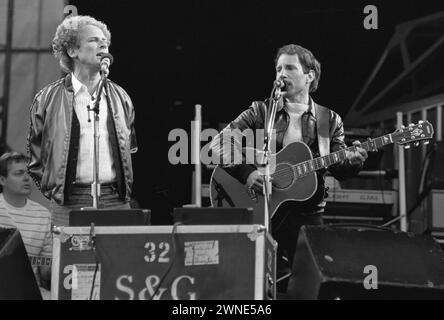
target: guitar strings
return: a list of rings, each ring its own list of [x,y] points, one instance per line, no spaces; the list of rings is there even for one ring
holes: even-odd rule
[[[270,176],[275,177],[277,173],[281,173],[291,171],[291,172],[295,172],[294,168],[298,166],[298,165],[302,165],[311,161],[315,162],[316,161],[321,158],[329,157],[330,156],[334,154],[338,154],[343,151],[348,150],[356,149],[356,146],[351,146],[338,151],[337,151],[326,156],[304,161],[290,166],[276,171]],[[314,171],[319,170],[317,169],[315,170],[310,170],[301,174],[296,174],[296,176],[302,177]],[[365,149],[369,148],[368,147],[366,142],[360,145]],[[323,166],[318,169],[325,168],[327,166]]]
[[[322,166],[317,169],[313,170],[308,165],[303,167],[308,167],[310,170],[303,170],[306,171],[300,174],[293,169],[299,165],[302,165],[311,161],[315,162],[319,159],[329,157],[334,154],[338,154],[346,150],[351,151],[351,150],[356,151],[356,146],[353,145],[337,151],[325,156],[312,159],[292,165],[283,169],[278,170],[271,174],[272,177],[279,177],[278,173],[283,173],[279,175],[282,176],[284,172],[286,177],[288,171],[295,172],[295,177],[303,177],[310,173],[314,172],[322,168],[326,168],[329,166]],[[384,137],[389,137],[390,144],[393,143],[393,133],[389,134],[374,139],[363,142],[360,146],[361,147],[368,151],[370,150],[370,142],[374,143],[372,151],[377,151],[378,140],[382,142],[382,143],[379,147],[383,146],[387,143],[384,143]],[[414,127],[410,127],[409,133],[414,129]],[[334,160],[333,164],[337,162]]]

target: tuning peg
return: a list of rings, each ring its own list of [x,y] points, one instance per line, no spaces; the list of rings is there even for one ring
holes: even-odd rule
[[[429,140],[425,140],[424,142],[423,140],[423,145],[427,145],[431,142]]]
[[[411,123],[407,126],[412,127],[415,125],[412,123]]]
[[[404,149],[410,149],[411,145],[410,144],[406,144],[405,146],[404,144]]]
[[[415,147],[419,146],[420,142],[418,141],[417,140],[414,144]]]

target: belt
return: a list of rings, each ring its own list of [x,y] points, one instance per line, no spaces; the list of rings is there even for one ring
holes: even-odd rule
[[[91,187],[91,184],[93,183],[82,183],[74,182],[73,185],[76,188],[84,188]],[[103,187],[113,187],[117,188],[117,182],[106,182],[104,183],[100,183],[100,186]]]

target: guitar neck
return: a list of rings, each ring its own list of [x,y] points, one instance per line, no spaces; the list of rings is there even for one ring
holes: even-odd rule
[[[51,257],[33,256],[29,256],[30,262],[32,266],[51,266],[52,262],[52,258]]]
[[[327,155],[323,156],[297,164],[295,167],[295,171],[297,176],[303,176],[321,169],[326,168],[332,165],[340,162],[346,159],[346,151],[352,151],[356,150],[356,146],[352,146],[345,148]],[[376,151],[380,148],[393,143],[392,134],[388,134],[374,139],[370,139],[362,143],[361,142],[361,147],[367,151]]]

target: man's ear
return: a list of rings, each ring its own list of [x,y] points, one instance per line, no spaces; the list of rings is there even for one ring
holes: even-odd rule
[[[315,76],[315,71],[313,70],[311,70],[307,73],[308,79],[310,82],[310,84],[313,80],[314,82]]]
[[[78,49],[76,48],[71,48],[73,47],[67,49],[67,53],[69,57],[73,58],[77,57],[78,53]]]
[[[2,176],[0,176],[0,185],[3,186],[5,185],[6,181],[6,177]]]

